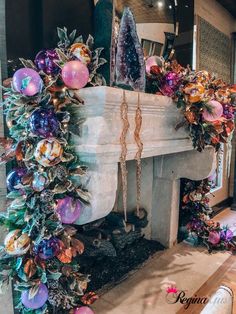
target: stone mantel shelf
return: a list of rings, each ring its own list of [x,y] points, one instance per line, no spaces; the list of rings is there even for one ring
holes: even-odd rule
[[[74,138],[81,160],[88,161],[88,156],[96,162],[100,157],[105,162],[119,162],[121,152],[120,137],[122,130],[122,121],[120,115],[120,108],[123,98],[123,89],[107,87],[93,87],[83,89],[79,92],[81,97],[85,100],[85,105],[78,110],[80,117],[87,118],[81,129],[81,136]],[[140,102],[142,113],[142,118],[141,139],[143,143],[143,149],[142,158],[185,151],[192,150],[192,144],[185,130],[181,129],[176,132],[175,129],[176,124],[183,118],[170,97],[140,93]],[[129,91],[125,91],[126,99],[128,106],[128,114],[130,126],[127,136],[127,160],[133,160],[137,151],[137,146],[134,139],[135,121],[135,113],[137,108],[138,96],[138,92]]]
[[[153,205],[150,209],[149,217],[152,221],[152,236],[166,246],[171,246],[175,243],[177,235],[180,186],[179,179],[183,177],[198,180],[205,178],[211,173],[215,166],[215,152],[211,147],[206,149],[201,153],[193,150],[192,143],[183,127],[176,132],[175,127],[183,118],[180,111],[169,97],[149,94],[139,93],[142,116],[142,125],[140,136],[143,143],[143,149],[142,158],[153,157],[153,170],[151,174],[143,173],[144,180],[152,181],[153,190],[148,197],[153,199]],[[123,129],[123,123],[121,117],[121,106],[124,91],[118,88],[104,87],[93,87],[80,90],[79,95],[84,101],[84,106],[80,106],[73,118],[76,122],[77,116],[84,121],[80,127],[80,136],[74,136],[73,140],[81,161],[89,166],[89,176],[87,188],[92,196],[90,205],[86,207],[77,223],[84,224],[106,216],[112,210],[117,199],[118,181],[118,165],[121,153],[120,137]],[[130,125],[126,140],[127,146],[127,160],[134,160],[137,150],[137,146],[134,138],[135,122],[135,116],[138,100],[138,92],[130,91],[125,91],[125,95],[128,106],[128,119]],[[166,197],[162,194],[166,191]],[[136,182],[132,182],[133,187]]]

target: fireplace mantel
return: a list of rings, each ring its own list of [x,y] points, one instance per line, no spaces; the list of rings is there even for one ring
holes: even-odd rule
[[[179,194],[179,179],[183,177],[199,180],[207,177],[215,167],[215,154],[213,148],[208,148],[202,153],[193,150],[192,144],[184,128],[175,131],[176,124],[182,120],[182,115],[170,97],[139,93],[142,116],[142,125],[140,136],[143,143],[143,149],[142,158],[153,157],[154,165],[152,176],[147,179],[153,180],[153,192],[149,196],[153,201],[150,217],[152,216],[152,237],[158,240],[167,246],[173,245],[176,240],[178,220]],[[77,223],[82,224],[90,222],[106,216],[113,208],[117,197],[118,181],[118,165],[121,153],[120,137],[122,132],[123,125],[121,117],[121,106],[124,91],[122,89],[107,87],[93,87],[80,90],[79,95],[84,101],[85,105],[79,107],[77,113],[79,118],[85,119],[80,128],[80,135],[73,136],[73,141],[82,163],[88,165],[89,171],[88,189],[92,196],[91,205],[86,207]],[[125,91],[125,95],[128,106],[128,117],[130,126],[127,136],[127,160],[134,160],[137,150],[137,146],[134,138],[135,122],[135,116],[138,100],[138,92]],[[169,194],[167,198],[160,193],[167,188]],[[159,232],[164,228],[163,233]]]

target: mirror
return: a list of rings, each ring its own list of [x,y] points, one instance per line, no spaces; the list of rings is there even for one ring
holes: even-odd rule
[[[194,16],[194,0],[124,0],[115,0],[115,12],[117,20],[121,18],[124,7],[129,7],[133,12],[136,22],[138,36],[142,45],[145,57],[155,55],[162,56],[166,59],[173,56],[182,66],[192,65],[192,56]]]

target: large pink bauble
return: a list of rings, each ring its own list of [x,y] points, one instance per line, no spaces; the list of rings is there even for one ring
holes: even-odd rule
[[[160,57],[156,56],[153,56],[149,57],[146,61],[146,71],[149,75],[150,73],[151,67],[156,65],[160,67],[162,67],[163,63],[162,59]]]
[[[94,314],[94,313],[89,307],[85,306],[79,308],[77,308],[74,310],[74,314]]]
[[[41,283],[39,286],[39,287],[38,291],[34,297],[30,299],[29,296],[29,290],[23,291],[21,295],[21,300],[23,305],[28,309],[32,309],[34,310],[39,309],[44,306],[48,299],[48,290],[47,286]]]
[[[77,199],[71,198],[73,197],[66,196],[66,197],[57,201],[57,205],[56,210],[60,217],[61,222],[67,224],[71,224],[75,222],[80,217],[82,206],[81,202]]]
[[[223,113],[223,106],[218,101],[212,100],[207,103],[211,108],[212,112],[213,113],[210,113],[205,109],[204,108],[203,115],[204,120],[211,122],[218,120],[221,117]]]
[[[13,77],[13,81],[12,81],[14,89],[18,92],[26,96],[33,96],[40,92],[42,88],[43,84],[42,80],[39,74],[34,70],[30,68],[21,68],[14,73]]]
[[[80,89],[87,85],[87,84],[89,80],[89,71],[86,65],[81,62],[82,61],[76,60],[74,61],[70,61],[65,64],[62,69],[62,78],[66,86],[73,89]]]

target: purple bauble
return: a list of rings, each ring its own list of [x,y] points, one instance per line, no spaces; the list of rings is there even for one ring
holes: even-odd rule
[[[54,237],[49,238],[51,239],[46,239],[41,241],[34,249],[35,254],[39,256],[41,259],[45,260],[50,259],[58,255],[58,254],[60,250],[60,243],[58,239]]]
[[[29,296],[29,292],[30,290],[23,291],[21,295],[21,301],[25,308],[34,310],[42,308],[47,301],[48,299],[48,289],[46,285],[41,283],[39,286],[39,287],[38,291],[34,297],[30,299]]]
[[[17,169],[13,169],[8,175],[6,181],[8,190],[11,191],[15,191],[20,189],[15,187],[19,184],[21,184],[21,180],[24,175],[26,175],[27,171],[27,169],[25,168],[15,168]]]
[[[22,68],[18,70],[17,70],[13,76],[13,81],[12,81],[14,89],[18,92],[26,96],[33,96],[37,94],[42,90],[43,82],[39,74],[34,70],[30,68]]]
[[[39,70],[41,70],[45,73],[49,75],[55,75],[59,73],[60,69],[56,63],[54,62],[56,61],[60,60],[59,59],[57,52],[53,49],[48,49],[50,50],[43,50],[38,53],[35,58],[35,64]]]
[[[56,136],[59,128],[59,123],[53,109],[49,109],[39,108],[41,109],[36,109],[32,114],[29,120],[29,124],[30,126],[31,132],[38,136],[45,138]]]
[[[220,234],[222,240],[227,242],[232,240],[233,236],[234,236],[233,232],[229,229],[225,230],[222,230]]]
[[[67,224],[71,224],[75,222],[80,217],[82,205],[80,201],[77,199],[71,198],[73,197],[66,196],[66,197],[57,201],[57,205],[56,210],[60,217],[61,222]]]
[[[168,85],[173,87],[174,86],[177,84],[179,77],[178,79],[178,74],[174,72],[168,72],[165,76],[165,78],[164,76],[166,82]]]
[[[209,233],[208,240],[212,245],[216,245],[219,244],[221,237],[220,238],[220,233],[219,233],[216,231],[210,231]]]

